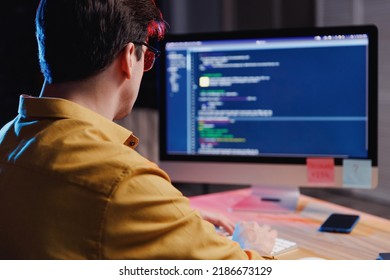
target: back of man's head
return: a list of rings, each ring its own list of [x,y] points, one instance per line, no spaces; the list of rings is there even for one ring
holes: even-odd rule
[[[163,37],[165,30],[165,24],[160,13],[153,0],[41,0],[36,15],[36,33],[39,50],[39,59],[42,72],[48,83],[55,83],[82,80],[100,72],[110,65],[127,43],[132,42],[143,42],[152,37]],[[137,46],[137,55],[140,60],[142,53],[141,46]]]

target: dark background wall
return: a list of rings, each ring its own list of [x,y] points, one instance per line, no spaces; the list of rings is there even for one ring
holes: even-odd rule
[[[0,101],[0,126],[12,119],[16,114],[18,100],[18,96],[23,93],[34,95],[38,94],[42,81],[37,60],[37,48],[35,42],[34,29],[34,20],[36,8],[38,1],[28,0],[4,1],[0,10]]]
[[[158,0],[158,4],[171,27],[169,32],[174,33],[221,31],[226,30],[259,29],[287,27],[308,26],[314,25],[314,0],[297,0],[293,1],[287,0]],[[39,0],[10,0],[2,3],[0,11],[0,100],[0,127],[16,116],[18,103],[18,98],[20,94],[38,95],[43,81],[39,68],[35,38],[35,32],[34,19]],[[155,69],[144,75],[139,97],[135,107],[157,108],[156,87],[155,81],[156,74]]]

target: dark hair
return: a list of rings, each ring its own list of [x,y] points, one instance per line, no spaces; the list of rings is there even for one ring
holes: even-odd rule
[[[42,72],[46,80],[50,83],[57,83],[84,79],[100,72],[110,65],[121,50],[130,42],[143,42],[154,37],[161,39],[165,32],[165,23],[159,10],[153,0],[41,0],[37,10],[36,19],[36,34],[39,51],[39,60]],[[137,58],[140,59],[142,54],[142,47],[137,46]]]

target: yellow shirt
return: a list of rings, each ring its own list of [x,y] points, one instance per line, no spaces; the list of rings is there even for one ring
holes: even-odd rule
[[[216,234],[213,225],[203,220],[198,213],[190,207],[188,199],[172,186],[166,173],[132,149],[139,141],[131,132],[88,109],[67,100],[51,98],[36,98],[21,96],[18,117],[0,130],[0,259],[246,259],[251,258],[262,259],[256,252],[244,251],[236,243]]]

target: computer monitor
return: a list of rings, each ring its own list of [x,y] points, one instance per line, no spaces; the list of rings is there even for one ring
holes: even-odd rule
[[[162,44],[162,57],[159,64],[160,114],[160,165],[169,175],[174,182],[251,185],[305,187],[357,188],[371,189],[378,185],[377,135],[378,109],[377,78],[377,28],[373,26],[346,26],[339,27],[261,30],[256,31],[169,35]]]

